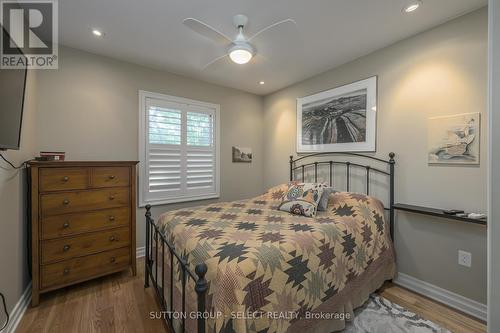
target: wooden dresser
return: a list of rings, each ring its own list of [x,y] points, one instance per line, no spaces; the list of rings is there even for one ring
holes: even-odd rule
[[[136,274],[136,244],[135,240],[136,192],[136,162],[81,162],[59,161],[48,162],[30,161],[29,166],[30,184],[32,267],[32,306],[39,304],[39,294],[100,276],[131,268],[134,275]]]

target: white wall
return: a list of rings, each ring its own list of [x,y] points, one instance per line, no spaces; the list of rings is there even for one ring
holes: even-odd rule
[[[490,83],[489,88],[489,106],[490,126],[491,130],[489,139],[490,151],[489,178],[489,227],[488,231],[489,237],[489,243],[488,247],[489,251],[488,310],[488,332],[493,333],[500,332],[500,222],[500,129],[500,22],[500,0],[489,0],[489,21],[490,25],[489,36],[490,45],[489,64]]]
[[[9,313],[13,309],[31,279],[28,273],[28,265],[27,260],[28,256],[27,243],[28,226],[27,211],[27,179],[25,170],[14,170],[0,159],[0,242],[1,246],[0,257],[0,291],[5,295]],[[35,134],[36,114],[35,110],[37,82],[35,71],[29,71],[27,80],[21,144],[19,151],[2,152],[3,155],[17,166],[23,162],[35,156]],[[4,314],[0,318],[3,323]]]
[[[396,153],[396,202],[442,208],[461,208],[469,211],[486,212],[487,131],[486,103],[487,79],[487,9],[482,9],[410,38],[347,64],[264,97],[265,141],[264,183],[268,186],[288,181],[288,156],[296,152],[296,98],[302,97],[372,76],[378,75],[378,101],[377,156],[385,159],[392,150]],[[486,303],[486,228],[434,218],[398,212],[396,221],[395,236],[399,271],[483,303]],[[469,112],[482,112],[481,166],[464,167],[450,166],[428,166],[427,161],[427,118],[433,116],[451,115]],[[457,265],[458,249],[465,250],[472,253],[472,269]]]

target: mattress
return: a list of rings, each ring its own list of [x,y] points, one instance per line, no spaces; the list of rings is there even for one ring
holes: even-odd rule
[[[329,199],[328,211],[319,213],[315,218],[292,215],[277,209],[281,201],[277,200],[276,193],[269,192],[261,196],[246,200],[220,203],[168,212],[160,216],[156,223],[165,237],[187,261],[192,272],[195,265],[204,262],[209,267],[206,277],[209,282],[206,313],[208,332],[234,332],[238,333],[263,332],[329,332],[344,329],[345,321],[352,317],[354,309],[360,306],[368,299],[369,295],[395,274],[395,264],[393,247],[384,215],[384,206],[378,199],[363,194],[343,192],[332,194]],[[189,280],[186,289],[186,314],[178,314],[177,326],[186,315],[186,332],[196,332],[196,294],[194,290],[194,281]],[[181,311],[181,298],[180,267],[174,262],[173,310]],[[167,272],[171,269],[168,255],[160,258]],[[170,280],[166,277],[163,293],[170,291]]]

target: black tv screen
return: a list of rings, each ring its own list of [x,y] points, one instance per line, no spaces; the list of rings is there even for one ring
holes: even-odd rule
[[[0,68],[0,150],[11,149],[18,150],[20,145],[21,128],[23,112],[27,68],[17,69],[8,69]],[[2,29],[3,37],[7,37],[5,31]],[[18,52],[22,55],[21,51]]]

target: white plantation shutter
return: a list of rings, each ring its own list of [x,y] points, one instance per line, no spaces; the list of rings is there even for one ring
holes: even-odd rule
[[[210,191],[214,188],[215,180],[215,172],[216,160],[213,136],[214,131],[213,120],[215,116],[213,110],[204,110],[198,107],[192,106],[186,116],[187,132],[186,167],[186,185],[188,191]]]
[[[141,204],[161,204],[219,197],[218,131],[218,106],[212,104],[140,91],[141,105],[141,127],[140,140],[141,170],[140,176],[141,189],[140,198]]]

